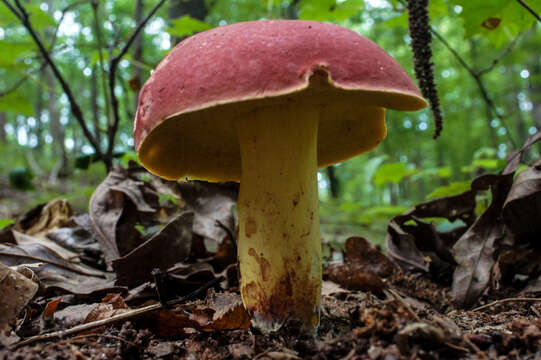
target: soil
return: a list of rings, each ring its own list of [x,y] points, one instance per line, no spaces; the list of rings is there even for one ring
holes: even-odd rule
[[[300,335],[293,329],[283,329],[278,333],[267,335],[260,334],[256,329],[207,332],[187,329],[185,335],[172,338],[159,338],[152,329],[138,323],[126,322],[95,333],[89,333],[55,341],[38,343],[14,349],[0,349],[0,358],[5,359],[249,359],[457,359],[541,359],[541,303],[533,299],[508,301],[478,310],[454,310],[449,294],[449,288],[442,288],[423,276],[413,273],[400,273],[388,279],[388,285],[399,297],[391,296],[388,292],[378,297],[369,292],[355,292],[339,289],[323,295],[321,321],[317,336]],[[478,305],[492,301],[485,298]]]

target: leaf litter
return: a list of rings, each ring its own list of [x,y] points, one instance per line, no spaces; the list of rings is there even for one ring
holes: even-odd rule
[[[472,181],[470,190],[458,195],[439,198],[418,205],[390,220],[386,241],[386,254],[361,236],[346,239],[341,262],[325,264],[321,322],[317,337],[300,335],[289,329],[265,336],[252,329],[238,293],[238,271],[236,265],[236,245],[237,223],[235,208],[238,186],[234,184],[210,184],[202,182],[168,182],[153,176],[134,164],[125,169],[116,166],[93,194],[87,214],[75,214],[67,202],[60,200],[38,206],[0,233],[0,261],[8,273],[15,272],[34,288],[12,306],[11,312],[3,312],[5,327],[0,336],[0,358],[42,356],[77,358],[129,358],[282,359],[378,359],[535,358],[541,348],[541,304],[535,295],[541,292],[541,250],[537,243],[541,173],[541,165],[538,161],[516,175],[522,153],[541,137],[534,135],[522,148],[510,155],[507,166],[501,173],[482,175]],[[18,347],[12,347],[17,340],[56,332],[61,335]],[[488,195],[489,205],[479,213],[479,194]],[[440,227],[437,219],[446,219],[451,226]],[[85,332],[69,331],[82,326],[89,326]]]

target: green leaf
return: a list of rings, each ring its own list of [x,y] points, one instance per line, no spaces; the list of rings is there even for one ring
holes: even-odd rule
[[[20,24],[20,22],[15,15],[11,12],[7,6],[2,5],[1,7],[0,5],[0,26],[5,27],[9,25],[15,25]]]
[[[22,115],[31,116],[35,113],[31,102],[19,91],[11,92],[4,96],[0,96],[0,111],[4,111]]]
[[[388,205],[390,206],[377,206],[369,208],[364,211],[363,216],[368,216],[372,218],[389,218],[406,212],[409,208],[405,206],[394,206]]]
[[[463,9],[460,15],[463,21],[465,30],[465,37],[469,38],[475,35],[480,35],[486,38],[498,47],[503,45],[522,32],[530,28],[536,19],[530,14],[515,0],[455,0],[454,3],[461,6]],[[532,1],[532,6],[539,11],[541,7],[541,2]]]
[[[415,172],[415,169],[407,169],[405,163],[388,163],[380,166],[374,175],[373,180],[375,184],[379,187],[383,186],[386,182],[390,182],[396,184],[400,182],[405,177]]]
[[[29,42],[11,42],[3,40],[0,43],[0,67],[9,67],[13,66],[16,61],[24,55],[26,55],[35,49],[33,43]]]
[[[448,185],[443,186],[437,188],[429,194],[428,194],[427,198],[430,199],[439,197],[443,197],[456,195],[471,190],[471,182],[467,181],[463,182],[454,182]]]
[[[16,221],[12,219],[0,218],[0,230],[4,229],[6,227],[15,222]]]
[[[47,27],[55,27],[57,24],[53,17],[48,13],[40,9],[39,5],[29,5],[25,6],[26,10],[30,15],[30,21],[34,29],[39,31]]]
[[[359,13],[364,5],[364,0],[347,0],[343,1],[329,0],[301,0],[298,5],[300,19],[309,20],[329,21],[342,22]]]
[[[501,159],[477,159],[472,162],[472,165],[480,168],[492,170],[496,169],[503,168],[506,164],[505,160]]]
[[[206,23],[191,17],[188,14],[171,22],[171,26],[166,31],[172,36],[180,37],[187,36],[191,35],[195,33],[210,29],[212,26]]]
[[[407,29],[408,27],[408,16],[406,11],[404,11],[398,16],[393,17],[388,20],[385,21],[385,25],[390,28],[393,28],[398,27]]]

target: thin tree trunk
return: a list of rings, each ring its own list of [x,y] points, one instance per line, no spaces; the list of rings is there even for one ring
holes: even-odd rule
[[[338,198],[339,194],[340,187],[339,180],[336,175],[334,166],[328,166],[326,169],[327,176],[329,181],[329,185],[330,193],[332,198]]]
[[[7,122],[7,117],[5,113],[4,112],[0,112],[0,143],[5,144],[6,144],[7,140],[7,134],[6,136],[5,126]]]
[[[99,95],[98,86],[98,75],[99,67],[94,64],[90,81],[90,88],[91,94],[90,99],[90,105],[92,112],[92,116],[93,124],[95,128],[94,132],[98,143],[101,144],[100,120],[99,116],[100,116],[99,110],[98,99]]]
[[[143,52],[144,32],[141,33],[135,40],[133,44],[133,57],[135,64],[131,67],[134,69],[132,77],[130,81],[131,87],[134,92],[134,109],[136,109],[138,104],[138,99],[139,89],[141,85],[142,81],[142,71],[140,65],[138,64],[143,63]],[[135,6],[134,17],[137,27],[142,22],[143,18],[144,0],[137,0]]]
[[[52,147],[54,156],[60,160],[56,168],[58,169],[58,174],[66,175],[67,171],[67,167],[68,163],[67,158],[67,154],[65,146],[65,134],[63,126],[60,121],[59,105],[57,100],[58,98],[51,90],[48,94],[47,107],[49,115],[49,122],[50,132],[53,139]],[[49,68],[46,68],[44,73],[47,86],[50,88],[54,89],[56,84],[54,76]]]

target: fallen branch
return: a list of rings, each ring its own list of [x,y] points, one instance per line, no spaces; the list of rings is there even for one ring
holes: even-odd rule
[[[187,301],[197,296],[218,284],[225,279],[222,275],[204,285],[195,291],[183,297],[169,301],[163,304],[159,303],[146,306],[141,308],[128,311],[124,313],[113,316],[109,318],[95,321],[84,324],[78,325],[68,329],[34,336],[11,345],[12,349],[38,342],[61,338],[81,332],[103,326],[138,318],[142,315]]]

